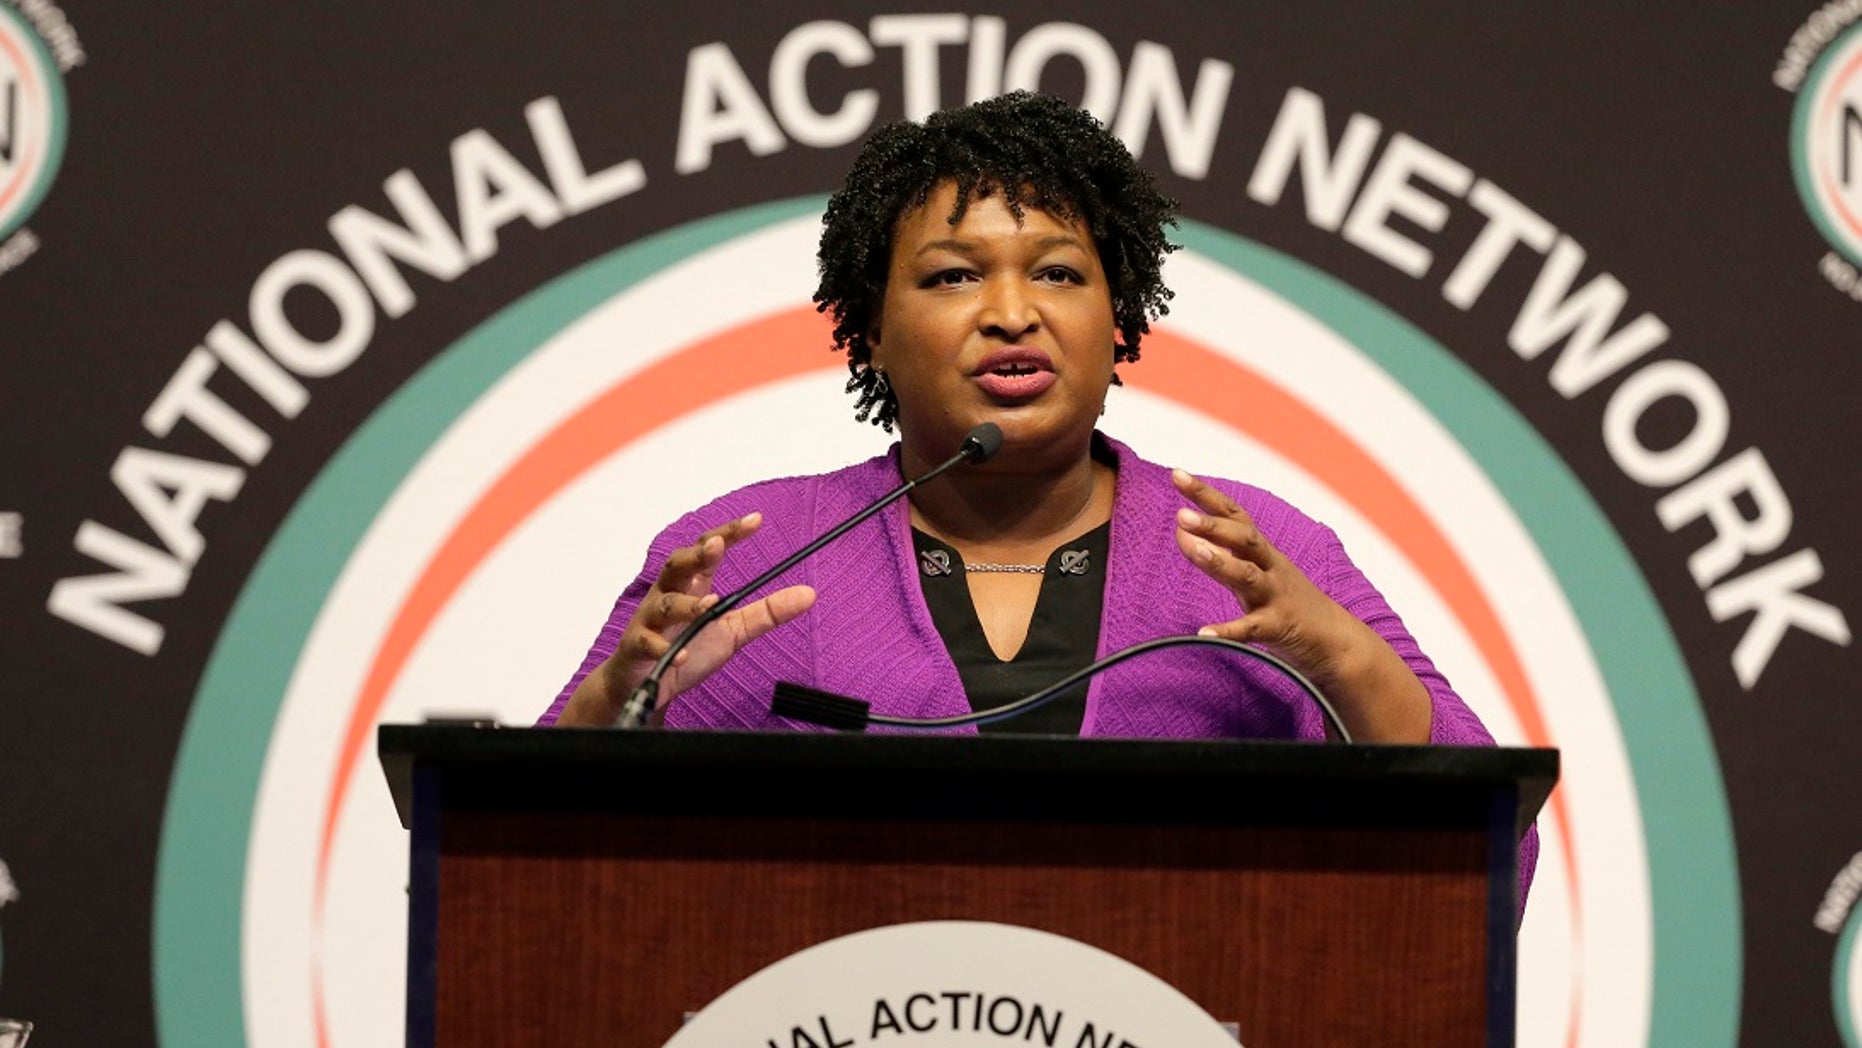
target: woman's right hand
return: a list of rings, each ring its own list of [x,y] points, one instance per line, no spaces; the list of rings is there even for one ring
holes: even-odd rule
[[[560,725],[613,725],[626,699],[683,630],[721,597],[712,591],[713,578],[729,549],[754,534],[762,523],[761,513],[752,513],[703,533],[695,543],[670,554],[656,581],[635,610],[612,654],[581,681],[556,722]],[[800,585],[779,590],[730,612],[708,625],[674,660],[659,685],[656,722],[673,698],[708,677],[751,641],[807,611],[817,596],[811,587]]]

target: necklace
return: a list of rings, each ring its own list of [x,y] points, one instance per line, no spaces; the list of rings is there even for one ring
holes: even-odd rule
[[[967,563],[963,565],[966,572],[977,573],[1003,573],[1044,574],[1046,570],[1045,564],[978,563],[972,564]]]
[[[961,564],[966,573],[1007,573],[1045,575],[1046,564],[985,563]],[[949,553],[942,549],[928,549],[920,553],[920,569],[926,576],[937,577],[951,574],[955,566]],[[1061,574],[1071,576],[1084,575],[1089,569],[1089,551],[1085,549],[1065,549],[1060,552],[1058,569]]]

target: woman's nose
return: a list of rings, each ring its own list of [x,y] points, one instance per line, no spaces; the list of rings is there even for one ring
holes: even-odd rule
[[[1027,288],[1012,280],[994,280],[986,282],[982,292],[984,297],[978,317],[979,328],[987,333],[998,334],[1011,340],[1039,327],[1039,311]]]

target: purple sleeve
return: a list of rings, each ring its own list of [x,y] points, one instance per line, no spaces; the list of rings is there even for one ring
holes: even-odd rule
[[[1350,613],[1368,625],[1386,641],[1424,685],[1431,699],[1430,744],[1471,746],[1494,745],[1493,737],[1420,647],[1391,606],[1349,558],[1336,536],[1325,528],[1321,560],[1307,571],[1314,582]]]

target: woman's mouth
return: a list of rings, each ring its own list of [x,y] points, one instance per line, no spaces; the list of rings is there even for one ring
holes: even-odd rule
[[[972,373],[973,381],[989,396],[999,401],[1025,401],[1039,396],[1052,386],[1058,377],[1047,354],[1038,350],[1012,347],[990,354]]]

